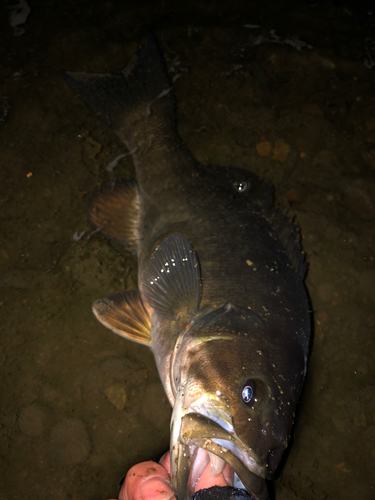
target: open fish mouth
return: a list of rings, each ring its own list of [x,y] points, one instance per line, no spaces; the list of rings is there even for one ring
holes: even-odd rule
[[[193,412],[186,414],[176,421],[172,417],[171,448],[171,467],[172,483],[178,500],[184,500],[190,497],[194,492],[194,487],[204,469],[210,460],[213,474],[218,476],[223,470],[225,463],[229,465],[234,472],[234,486],[245,488],[254,500],[268,500],[268,491],[265,479],[265,468],[259,465],[257,459],[244,446],[235,435],[231,434],[213,420]]]

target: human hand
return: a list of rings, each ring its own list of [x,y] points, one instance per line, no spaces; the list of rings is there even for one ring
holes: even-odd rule
[[[172,488],[170,480],[170,456],[168,451],[158,463],[151,461],[143,462],[134,466],[128,471],[118,497],[119,500],[175,500],[175,493]],[[195,485],[191,485],[193,492],[215,486],[232,486],[233,482],[233,473],[230,467],[226,465],[220,474],[215,477],[212,472],[210,462],[207,462]]]

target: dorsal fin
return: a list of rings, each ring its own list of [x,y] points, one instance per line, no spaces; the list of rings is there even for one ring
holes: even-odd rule
[[[300,236],[300,231],[298,226],[290,216],[278,209],[274,209],[271,215],[270,222],[277,233],[278,237],[285,249],[291,263],[298,275],[303,279],[306,273],[307,267],[305,260],[305,256],[301,249]]]
[[[173,233],[164,239],[155,249],[142,276],[142,292],[147,303],[158,315],[173,320],[184,314],[193,314],[198,310],[201,292],[199,263],[196,255],[185,236],[179,233]]]
[[[137,184],[133,181],[121,181],[111,185],[107,184],[103,186],[93,194],[89,202],[88,213],[92,222],[106,234],[127,246],[134,254],[137,250],[139,239],[138,227],[139,223],[139,209],[140,205],[139,194]]]
[[[124,338],[131,340],[144,345],[151,345],[151,323],[149,314],[143,303],[140,293],[133,290],[115,294],[111,296],[96,300],[92,306],[93,313],[102,324]]]

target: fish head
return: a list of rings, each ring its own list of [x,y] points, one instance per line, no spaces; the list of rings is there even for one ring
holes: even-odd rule
[[[227,304],[221,308],[203,316],[189,327],[182,342],[177,347],[178,352],[173,361],[172,372],[175,395],[171,434],[171,461],[172,479],[179,499],[183,499],[183,492],[191,490],[200,474],[197,456],[202,456],[201,450],[206,450],[212,466],[219,468],[228,463],[254,499],[263,500],[268,498],[266,480],[271,478],[288,443],[293,422],[295,409],[305,372],[305,357],[297,342],[288,341],[281,333],[273,335],[268,332],[261,318],[253,313]]]

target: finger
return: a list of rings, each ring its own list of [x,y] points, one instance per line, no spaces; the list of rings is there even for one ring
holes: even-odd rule
[[[120,491],[119,500],[170,500],[175,497],[174,491],[172,489],[169,478],[169,474],[163,466],[152,461],[147,461],[133,466],[127,473],[124,483]]]
[[[212,474],[210,461],[208,463],[195,485],[194,492],[203,489],[209,488],[213,486],[233,486],[233,471],[227,463],[222,472],[216,477]]]
[[[167,471],[170,476],[170,452],[168,451],[160,458],[159,462]]]
[[[210,462],[209,461],[197,482],[194,488],[194,492],[203,489],[209,488],[212,486],[233,486],[233,471],[229,465],[226,465],[223,470],[222,473],[215,477],[212,473],[211,468]],[[170,473],[170,453],[166,452],[159,461],[160,464],[164,466],[166,470]]]

